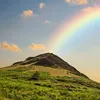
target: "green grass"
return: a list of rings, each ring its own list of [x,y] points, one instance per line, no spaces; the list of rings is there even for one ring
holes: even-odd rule
[[[100,100],[100,84],[88,79],[82,77],[66,76],[51,76],[48,72],[38,71],[40,72],[31,71],[27,68],[18,68],[16,69],[4,70],[0,70],[0,100]]]

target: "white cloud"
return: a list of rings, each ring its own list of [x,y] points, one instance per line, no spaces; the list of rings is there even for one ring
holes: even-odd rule
[[[0,48],[3,49],[15,52],[21,52],[21,50],[17,45],[13,44],[8,44],[7,42],[3,42],[0,44]]]
[[[41,2],[39,6],[40,8],[41,9],[45,7],[45,3],[43,3]]]
[[[50,21],[46,20],[43,22],[46,24],[50,24]]]

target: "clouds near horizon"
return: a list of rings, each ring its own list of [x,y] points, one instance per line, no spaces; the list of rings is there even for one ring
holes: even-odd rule
[[[12,52],[21,52],[22,51],[18,46],[14,44],[10,44],[6,42],[2,42],[1,44],[0,42],[0,48],[6,50],[8,50]]]
[[[36,44],[32,43],[29,47],[30,49],[35,50],[45,50],[47,48],[42,44]]]

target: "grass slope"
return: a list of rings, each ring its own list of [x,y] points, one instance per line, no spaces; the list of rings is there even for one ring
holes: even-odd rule
[[[11,67],[5,68],[0,70],[0,100],[100,100],[100,84],[86,78],[72,74],[66,70],[62,69],[38,66],[29,66],[31,67],[23,66],[17,66],[15,67]],[[60,76],[57,76],[58,75]]]

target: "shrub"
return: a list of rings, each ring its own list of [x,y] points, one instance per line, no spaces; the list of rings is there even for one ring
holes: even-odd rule
[[[39,80],[40,78],[40,74],[37,70],[32,76],[32,79],[35,80]]]
[[[48,72],[40,72],[36,71],[32,76],[32,78],[30,79],[37,80],[45,80],[50,79],[51,76],[50,75]]]

